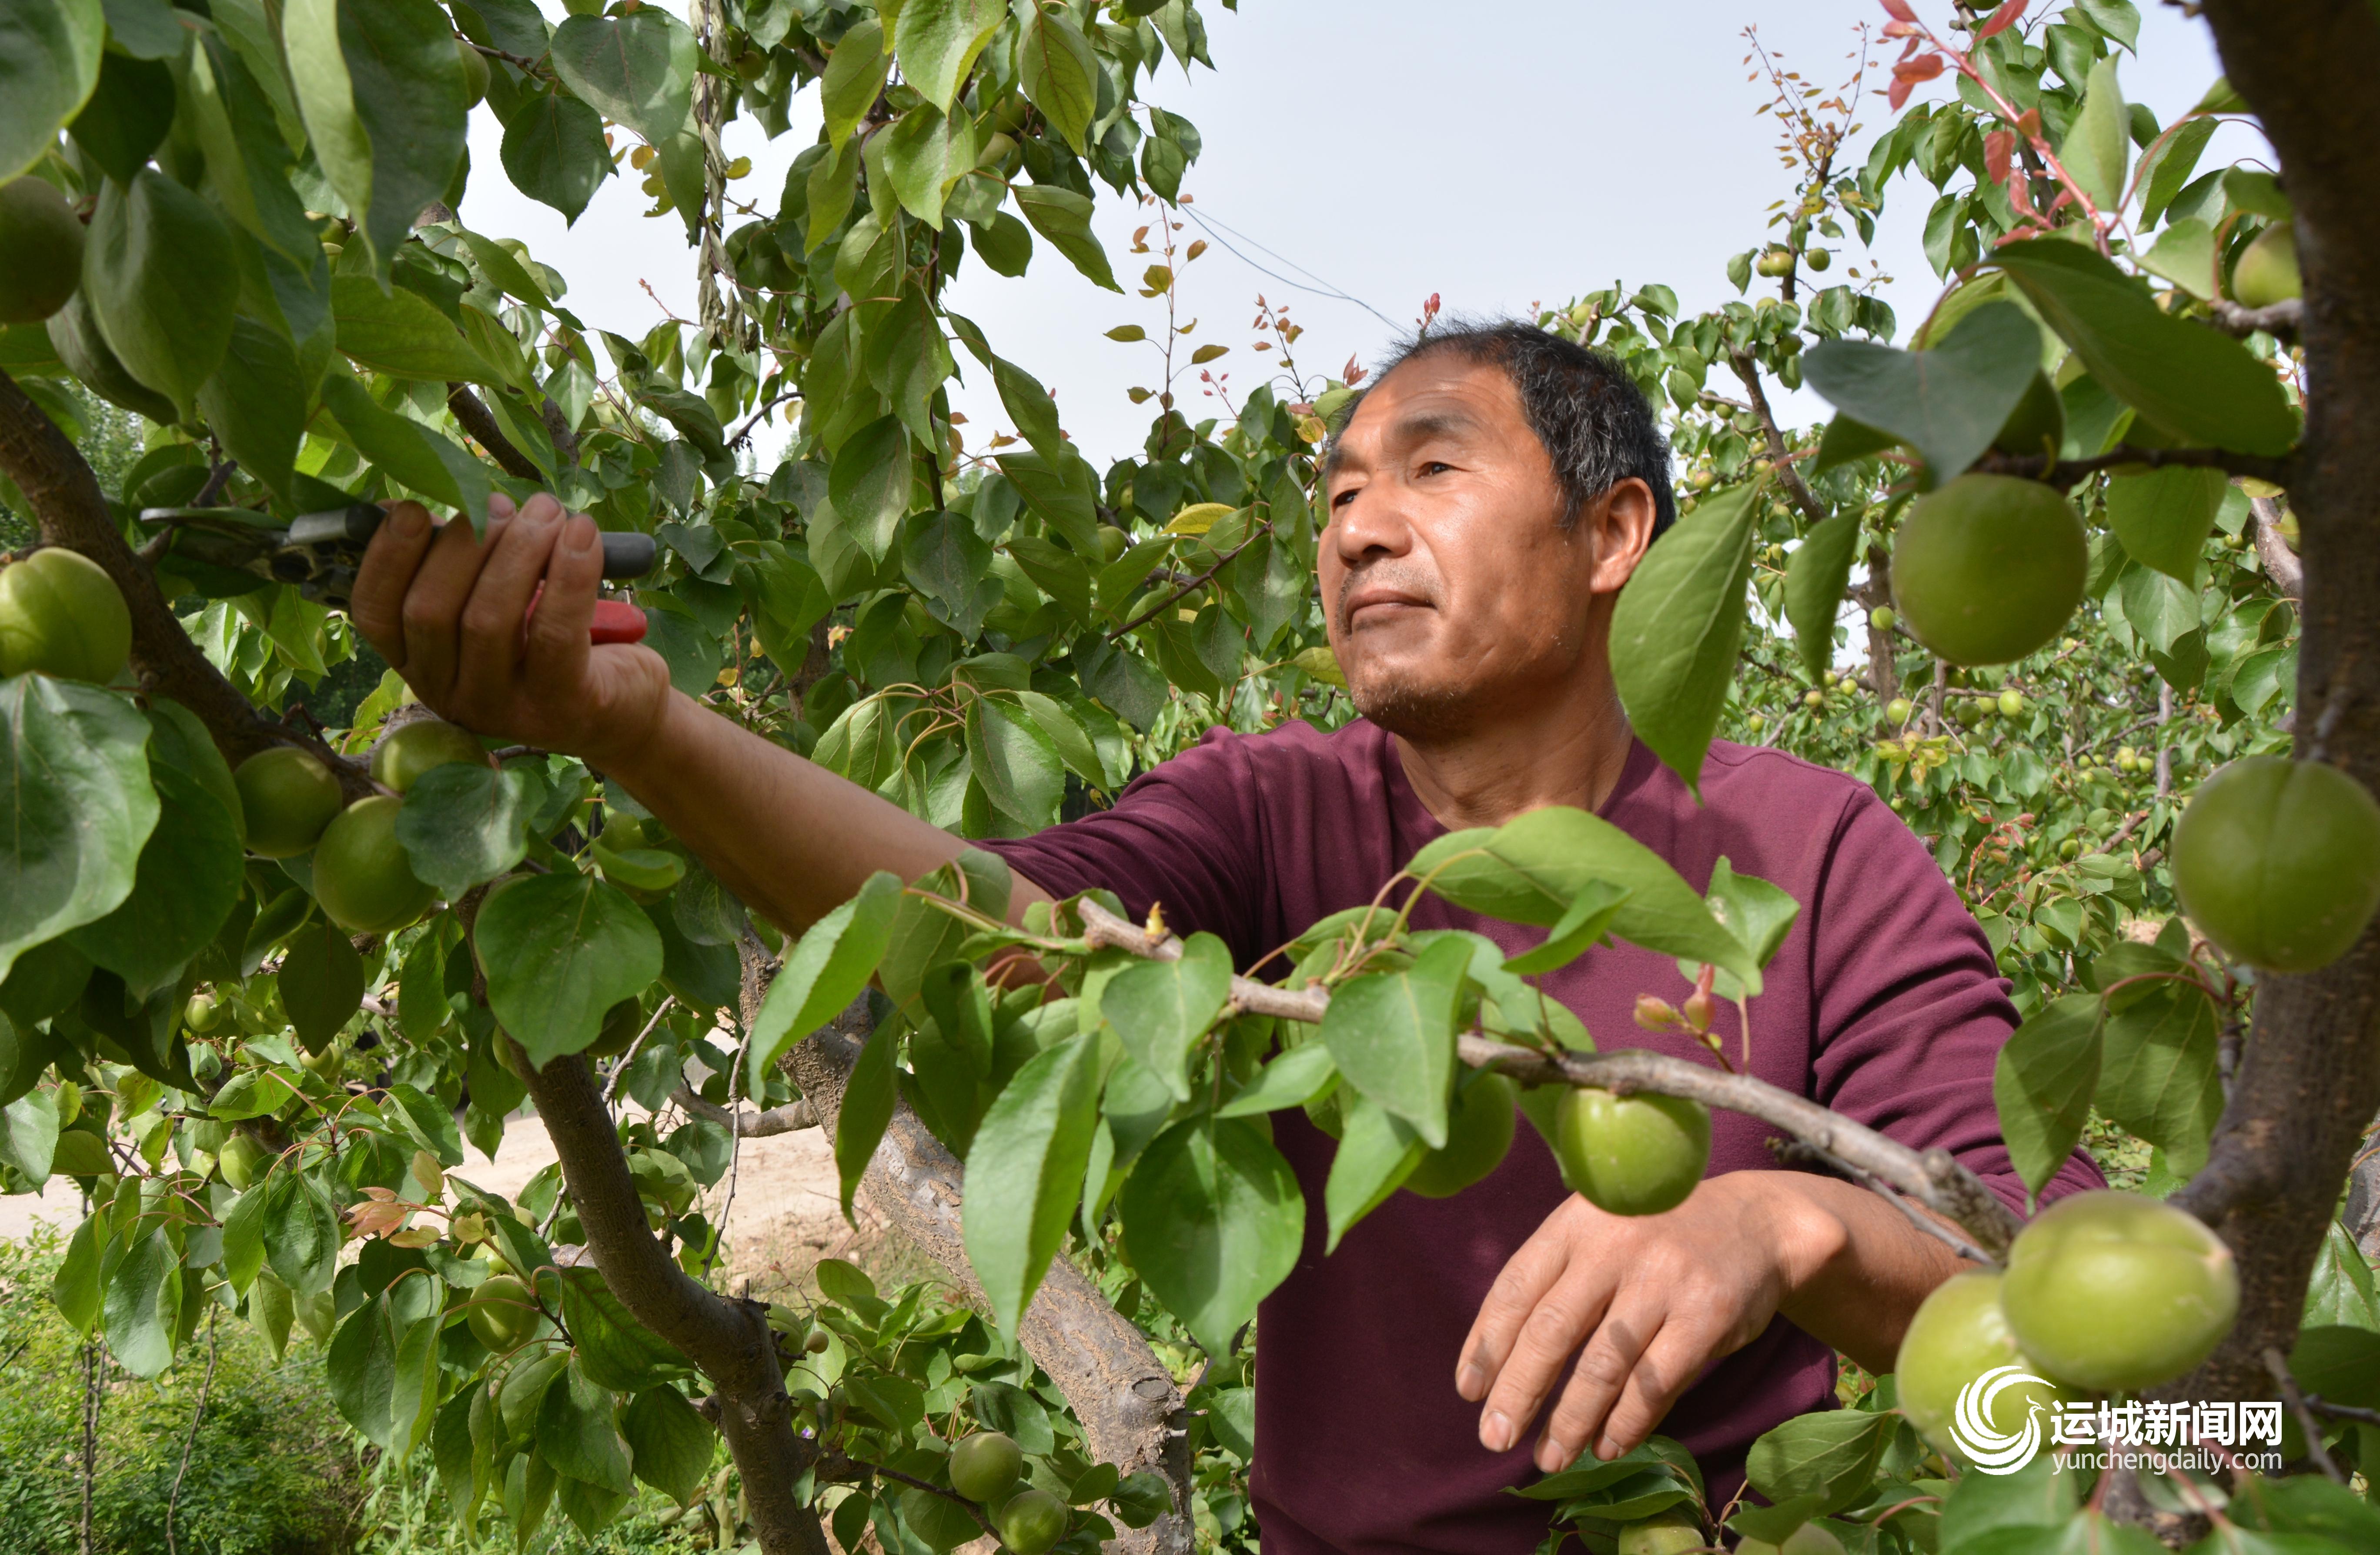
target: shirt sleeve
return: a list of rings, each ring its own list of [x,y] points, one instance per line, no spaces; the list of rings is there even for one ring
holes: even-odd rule
[[[1004,857],[1014,870],[1060,898],[1096,887],[1113,891],[1135,918],[1144,918],[1153,905],[1161,905],[1168,927],[1180,935],[1213,931],[1244,957],[1256,938],[1263,881],[1255,806],[1261,801],[1243,742],[1220,728],[1209,730],[1200,742],[1128,784],[1112,808],[1043,830],[1027,838],[976,844]]]
[[[1840,820],[1815,902],[1810,948],[1816,1038],[1813,1051],[1815,1099],[1914,1148],[1945,1148],[2022,1214],[2026,1194],[2001,1134],[1992,1090],[1997,1056],[2019,1020],[1982,929],[1920,841],[1863,784]],[[2041,1203],[2106,1183],[2095,1160],[2079,1148],[2043,1188]]]

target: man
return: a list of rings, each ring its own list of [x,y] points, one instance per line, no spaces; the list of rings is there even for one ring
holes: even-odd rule
[[[1099,884],[1139,914],[1159,901],[1175,929],[1219,933],[1245,966],[1324,914],[1362,902],[1432,837],[1558,803],[1597,810],[1702,885],[1722,857],[1791,892],[1803,910],[1752,1005],[1751,1071],[1919,1146],[1943,1146],[2021,1203],[1990,1101],[1991,1063],[2013,1020],[1985,938],[1923,848],[1862,783],[1771,750],[1715,746],[1695,800],[1632,735],[1609,671],[1613,602],[1671,511],[1666,448],[1644,398],[1609,360],[1524,324],[1440,328],[1383,371],[1331,445],[1318,577],[1331,640],[1363,718],[1328,736],[1299,722],[1254,737],[1220,732],[1129,787],[1112,810],[999,845],[1019,876],[1014,907]],[[1616,1218],[1563,1191],[1548,1150],[1528,1128],[1488,1179],[1451,1200],[1396,1195],[1323,1257],[1319,1204],[1332,1144],[1293,1110],[1274,1117],[1312,1205],[1301,1265],[1261,1310],[1255,1500],[1268,1549],[1530,1550],[1545,1532],[1546,1507],[1501,1492],[1588,1452],[1609,1458],[1661,1428],[1698,1453],[1723,1503],[1757,1434],[1831,1399],[1835,1350],[1886,1371],[1916,1305],[1958,1266],[1953,1254],[1875,1195],[1830,1178],[1776,1169],[1757,1122],[1718,1115],[1709,1176],[1683,1205],[1659,1217]],[[647,804],[746,901],[791,929],[823,915],[880,868],[914,879],[959,852],[961,842],[671,691],[661,658],[644,649],[585,645],[600,560],[593,524],[539,496],[481,543],[402,506],[375,542],[355,593],[357,624],[435,710],[476,730],[578,754]],[[1687,991],[1670,959],[1615,944],[1543,979],[1601,1041],[1708,1057],[1689,1039],[1633,1027],[1634,997]],[[1414,927],[1475,929],[1516,951],[1536,936],[1426,900]],[[2098,1182],[2079,1155],[2050,1194]],[[547,589],[524,643],[519,623],[540,577]],[[1744,1036],[1724,1007],[1715,1027],[1736,1052]]]

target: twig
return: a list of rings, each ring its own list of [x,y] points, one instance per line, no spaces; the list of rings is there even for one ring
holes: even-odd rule
[[[1791,462],[1791,456],[1760,382],[1758,366],[1745,351],[1731,348],[1729,355],[1737,375],[1745,384],[1751,408],[1761,425],[1772,469],[1793,501],[1813,525],[1831,516],[1825,506],[1816,498]]]
[[[1781,1162],[1806,1161],[1818,1163],[1858,1185],[1871,1189],[1902,1213],[1918,1229],[1944,1242],[1962,1257],[1991,1268],[1997,1261],[1928,1215],[1888,1185],[1828,1150],[1804,1140],[1769,1140],[1771,1151]]]
[[[208,1325],[208,1358],[191,1425],[185,1439],[178,1466],[169,1495],[164,1522],[164,1536],[169,1555],[178,1555],[174,1528],[179,1492],[186,1476],[192,1448],[203,1419],[217,1358],[217,1322],[221,1308],[211,1302]]]
[[[602,1095],[602,1101],[608,1111],[622,1080],[644,1042],[674,1002],[674,994],[667,995],[618,1062],[608,1077]]]
[[[2303,1408],[2318,1415],[2348,1420],[2380,1427],[2380,1410],[2335,1403],[2316,1394],[2304,1394],[2301,1401]]]
[[[505,51],[497,47],[480,43],[458,34],[459,40],[484,56],[511,64],[527,74],[535,74],[542,60]]]
[[[2297,1417],[2305,1440],[2307,1456],[2334,1483],[2343,1485],[2347,1482],[2323,1443],[2321,1427],[2299,1389],[2284,1357],[2278,1350],[2268,1346],[2261,1353],[2264,1363],[2282,1392],[2284,1399]]]
[[[711,1233],[710,1246],[706,1249],[700,1278],[707,1282],[713,1266],[722,1251],[737,1187],[740,1169],[740,1148],[744,1134],[739,1128],[731,1134],[731,1157],[726,1194]],[[738,1041],[730,1080],[729,1096],[732,1103],[738,1087],[745,1086],[745,1070],[750,1037],[748,1027]]]
[[[2262,332],[2288,341],[2297,338],[2302,319],[2302,299],[2290,298],[2261,309],[2251,309],[2226,298],[2216,298],[2210,304],[2216,328],[2238,338]]]
[[[1109,634],[1108,641],[1118,641],[1143,624],[1154,619],[1212,579],[1256,540],[1269,532],[1266,528],[1255,527],[1249,535],[1205,573],[1184,583],[1173,592],[1141,614]]]
[[[191,506],[207,507],[213,505],[237,468],[237,460],[224,459],[213,466],[206,481],[191,501]]]
[[[789,390],[779,395],[754,411],[736,431],[727,438],[725,445],[731,448],[741,446],[749,437],[759,423],[779,406],[799,397],[797,392]]]
[[[1946,1151],[1936,1148],[1922,1153],[1810,1100],[1750,1075],[1727,1074],[1686,1059],[1647,1051],[1548,1054],[1466,1034],[1458,1038],[1458,1055],[1467,1065],[1493,1068],[1530,1085],[1557,1084],[1591,1087],[1624,1095],[1642,1090],[1690,1099],[1756,1117],[1838,1157],[1962,1226],[1987,1255],[2001,1255],[2023,1223],[1982,1181]],[[1181,942],[1169,934],[1153,935],[1087,899],[1076,904],[1087,943],[1121,949],[1151,960],[1176,960],[1182,954]],[[1318,1024],[1329,1008],[1330,994],[1322,988],[1289,990],[1235,976],[1231,982],[1231,1004],[1241,1011]]]
[[[819,1465],[819,1478],[844,1482],[874,1475],[926,1491],[951,1501],[965,1510],[987,1532],[997,1537],[998,1533],[978,1504],[952,1489],[895,1469],[853,1458],[838,1451],[822,1456]]]
[[[509,474],[521,480],[544,483],[548,478],[545,472],[503,433],[490,407],[463,382],[447,383],[447,405],[460,426]]]
[[[1975,471],[2033,479],[2064,489],[2093,474],[2131,466],[2151,469],[2168,468],[2212,468],[2283,486],[2289,485],[2294,470],[2292,461],[2285,457],[2270,457],[2207,447],[2143,448],[2126,444],[2093,457],[2051,461],[2034,456],[1988,452],[1973,468]]]

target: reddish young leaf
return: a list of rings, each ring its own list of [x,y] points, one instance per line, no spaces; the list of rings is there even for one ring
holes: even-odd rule
[[[1975,35],[1978,41],[1993,36],[2010,26],[2022,18],[2028,6],[2030,0],[2005,0],[1990,19],[1982,26]]]
[[[2015,139],[2013,132],[1997,129],[1985,137],[1985,152],[1988,180],[1996,184],[2006,184],[2010,178]],[[2011,190],[2011,200],[2016,197]]]
[[[1881,0],[1882,7],[1898,20],[1913,24],[1917,19],[1907,0]]]

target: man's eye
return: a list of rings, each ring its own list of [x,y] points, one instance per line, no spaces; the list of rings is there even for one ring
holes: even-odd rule
[[[1331,504],[1334,508],[1345,505],[1353,500],[1356,493],[1354,488],[1339,492],[1331,500]]]
[[[1428,475],[1451,470],[1452,467],[1441,461],[1427,461],[1421,466],[1420,474]]]

